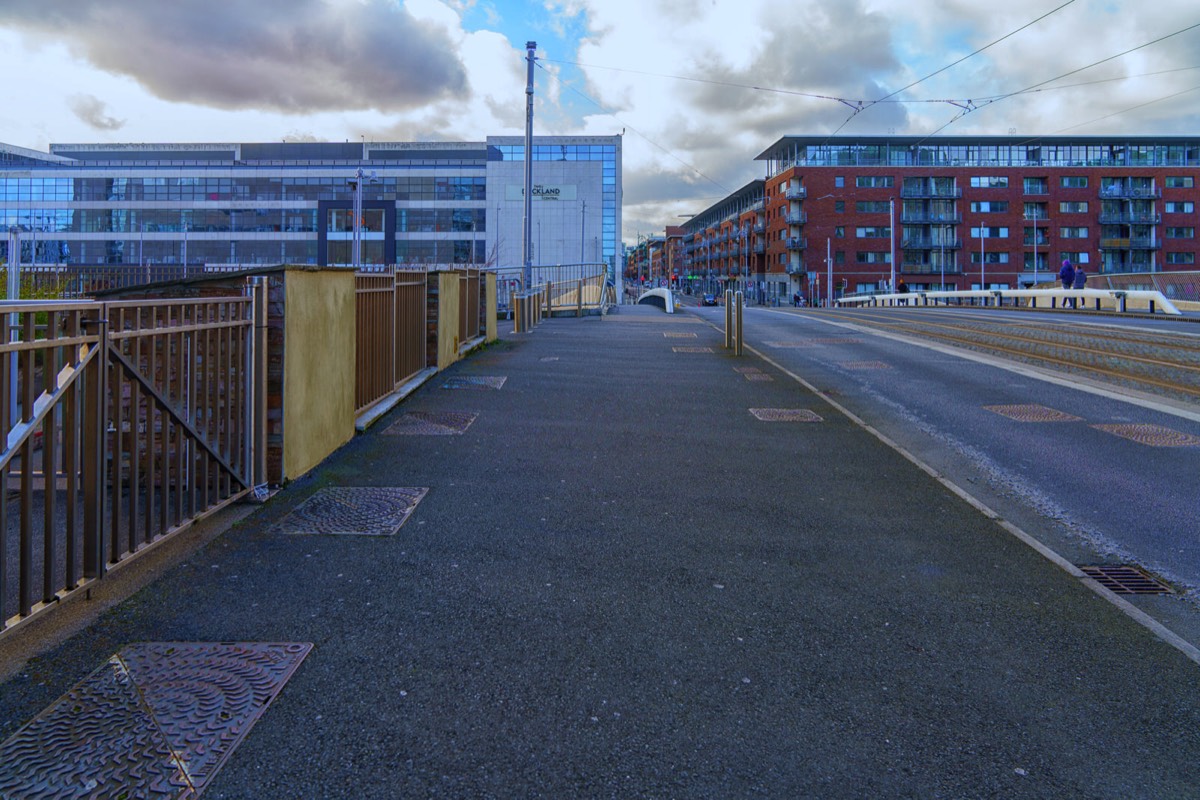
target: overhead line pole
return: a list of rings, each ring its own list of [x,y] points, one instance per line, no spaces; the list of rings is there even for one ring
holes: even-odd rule
[[[532,168],[533,154],[532,133],[534,110],[534,72],[536,41],[528,41],[526,45],[527,51],[527,107],[524,152],[524,210],[522,256],[524,289],[529,290],[532,286]]]

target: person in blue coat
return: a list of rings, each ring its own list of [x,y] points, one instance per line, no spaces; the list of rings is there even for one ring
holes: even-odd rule
[[[1069,259],[1064,259],[1059,274],[1063,289],[1071,289],[1075,276],[1075,272]]]

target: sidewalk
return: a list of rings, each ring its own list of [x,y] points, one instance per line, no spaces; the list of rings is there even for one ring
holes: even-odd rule
[[[549,319],[528,335],[509,334],[425,385],[385,418],[196,555],[0,687],[0,742],[124,647],[139,642],[311,642],[312,649],[203,792],[211,798],[940,797],[1195,797],[1200,787],[1200,669],[817,398],[750,354],[737,359],[722,350],[723,335],[686,312],[669,317],[655,308],[623,307],[607,318]],[[302,503],[342,486],[370,490],[329,499],[319,510],[344,510],[336,525],[313,513],[301,524]],[[395,535],[333,535],[376,529],[399,504],[416,503]],[[749,409],[806,410],[821,421],[760,421]],[[461,434],[427,435],[468,425]]]

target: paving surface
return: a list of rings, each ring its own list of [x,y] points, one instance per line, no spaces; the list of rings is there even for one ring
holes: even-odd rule
[[[8,738],[124,647],[137,642],[311,642],[311,652],[204,791],[204,798],[591,797],[1195,798],[1200,782],[1200,669],[767,363],[722,350],[723,334],[687,315],[627,307],[609,318],[548,320],[530,334],[506,336],[430,382],[372,428],[179,567],[0,686],[0,741]],[[407,501],[387,535],[290,534],[281,523],[324,489],[391,489]],[[425,421],[474,419],[459,435],[388,435],[389,428],[410,413]],[[342,492],[351,521],[373,516]]]

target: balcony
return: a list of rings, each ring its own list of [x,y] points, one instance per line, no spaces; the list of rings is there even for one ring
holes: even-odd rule
[[[789,188],[785,191],[785,198],[788,200],[801,200],[807,198],[807,192],[805,188],[801,187],[795,187]]]
[[[757,255],[761,255],[765,253],[765,244],[761,243],[757,243],[753,245],[753,252]]]
[[[904,186],[901,191],[901,197],[905,199],[957,199],[962,197],[962,190],[958,188],[948,187],[926,186],[916,187]]]
[[[902,240],[902,249],[909,250],[948,250],[961,249],[962,245],[961,240],[956,238],[948,240],[936,240],[931,237],[912,237]]]
[[[918,212],[906,211],[901,214],[901,224],[962,224],[962,215],[957,213],[951,214],[940,213],[936,214],[928,211]]]
[[[766,226],[764,222],[757,222],[753,228],[753,232],[757,234],[761,234],[765,232]]]
[[[1115,184],[1103,187],[1102,186],[1098,196],[1103,199],[1159,199],[1163,195],[1160,187],[1136,187]]]
[[[1131,238],[1102,238],[1100,241],[1100,249],[1107,250],[1158,250],[1162,248],[1162,242],[1148,237],[1133,237]]]
[[[806,270],[803,264],[799,263],[789,264],[786,267],[786,271],[788,275],[806,274]]]
[[[804,212],[789,212],[785,219],[788,225],[796,225],[805,224],[807,221],[807,214]]]
[[[789,251],[799,251],[807,249],[807,242],[805,237],[794,237],[786,240],[786,249]]]
[[[1102,211],[1099,216],[1099,220],[1100,224],[1132,225],[1160,225],[1162,218],[1161,214],[1151,213],[1110,213]]]
[[[959,264],[947,264],[944,269],[940,266],[927,263],[903,263],[901,267],[901,272],[905,275],[939,275],[944,274],[948,276],[964,274]]]

